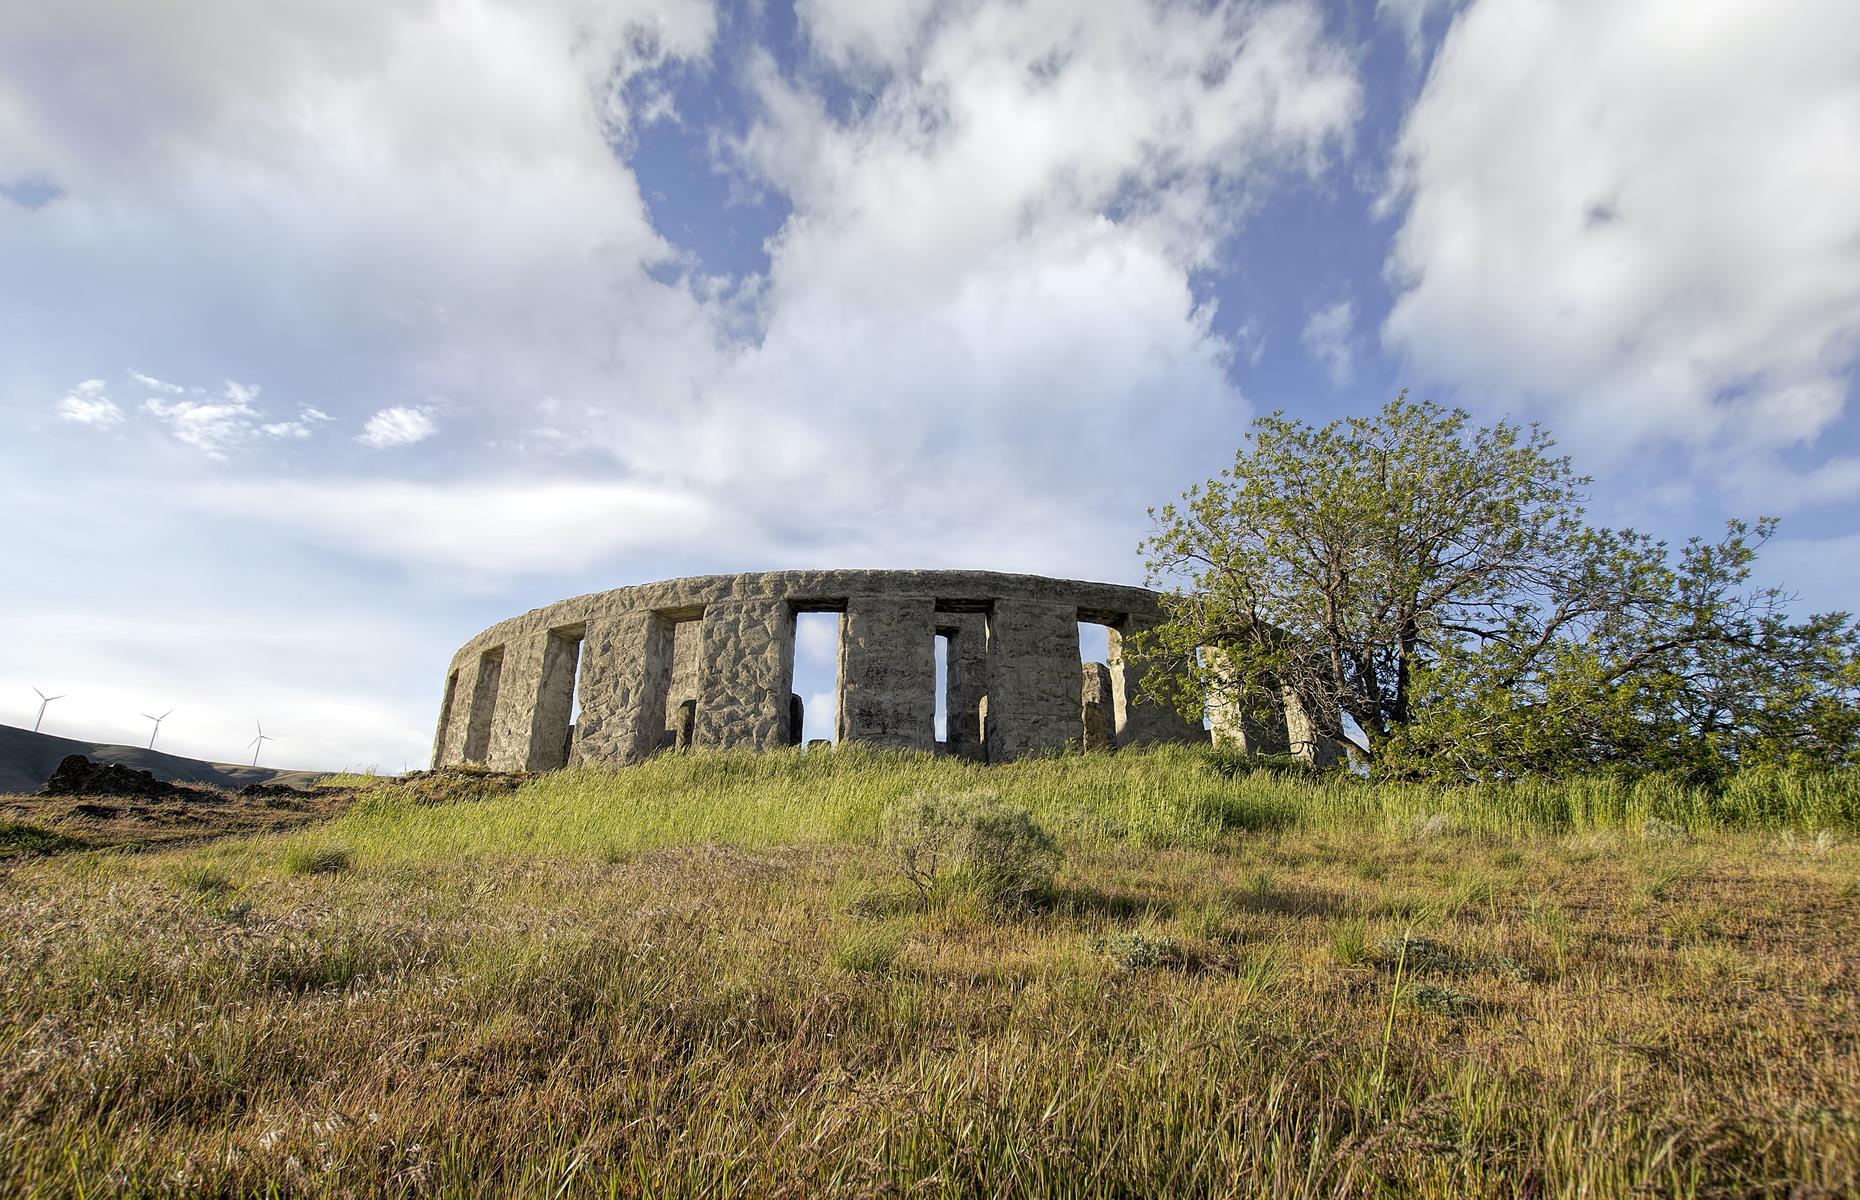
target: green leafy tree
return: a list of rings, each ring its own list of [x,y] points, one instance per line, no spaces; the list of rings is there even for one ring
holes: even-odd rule
[[[1543,430],[1504,423],[1476,428],[1465,411],[1409,401],[1405,392],[1375,414],[1314,427],[1277,414],[1257,420],[1233,467],[1153,514],[1157,530],[1144,544],[1152,583],[1172,586],[1165,623],[1145,638],[1144,651],[1175,669],[1145,676],[1150,695],[1197,715],[1210,686],[1262,720],[1291,692],[1320,732],[1352,743],[1382,769],[1409,774],[1509,774],[1611,764],[1707,771],[1727,762],[1852,758],[1860,732],[1860,636],[1844,612],[1791,621],[1785,592],[1750,587],[1751,566],[1776,523],[1731,523],[1719,541],[1692,540],[1676,552],[1637,532],[1591,527],[1581,504],[1588,485]]]

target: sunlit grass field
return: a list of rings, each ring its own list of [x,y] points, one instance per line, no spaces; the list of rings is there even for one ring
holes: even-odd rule
[[[290,832],[159,852],[71,852],[54,839],[0,861],[0,1195],[864,1195],[1845,1196],[1860,1190],[1860,775],[1754,771],[1715,791],[1667,781],[1572,780],[1450,790],[1258,771],[1201,749],[1077,756],[997,766],[853,751],[665,756],[629,770],[552,773],[506,794],[441,803],[368,779],[348,815]],[[908,904],[879,838],[881,813],[901,796],[982,790],[1029,809],[1065,851],[1047,903],[1005,911],[958,892]]]

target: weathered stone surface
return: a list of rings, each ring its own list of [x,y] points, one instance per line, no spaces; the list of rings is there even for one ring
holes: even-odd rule
[[[1081,663],[1081,688],[1080,703],[1082,734],[1081,748],[1086,751],[1107,751],[1114,746],[1111,718],[1112,696],[1111,674],[1107,664],[1092,661]]]
[[[857,740],[881,747],[921,750],[933,749],[935,689],[933,601],[929,596],[862,595],[849,597],[842,622],[838,661],[837,724],[840,741]]]
[[[785,600],[769,598],[718,602],[707,607],[702,620],[703,687],[696,708],[693,744],[698,747],[742,746],[760,750],[787,745],[788,702],[792,682],[794,615]]]
[[[1205,743],[1210,735],[1199,723],[1185,718],[1173,709],[1141,696],[1141,686],[1147,672],[1162,668],[1147,663],[1128,642],[1131,635],[1154,625],[1156,617],[1149,613],[1131,613],[1108,629],[1109,665],[1113,738],[1118,747],[1168,742]]]
[[[1000,599],[989,615],[989,684],[985,738],[988,761],[1006,761],[1029,754],[1057,752],[1082,741],[1078,702],[1080,664],[1077,606],[1048,600]]]
[[[666,724],[666,695],[671,676],[672,625],[654,612],[644,611],[589,621],[581,648],[579,678],[580,715],[571,760],[577,763],[636,762],[659,749]]]
[[[1315,717],[1315,704],[1300,697],[1294,689],[1287,687],[1282,692],[1289,753],[1319,767],[1334,765],[1344,756],[1344,749],[1341,743],[1323,733]]]
[[[797,714],[790,705],[795,612],[842,611],[841,731],[866,741],[924,749],[934,746],[935,633],[949,635],[946,746],[951,752],[994,761],[1086,744],[1076,622],[1089,619],[1112,626],[1108,704],[1101,700],[1111,744],[1200,739],[1203,731],[1165,709],[1136,701],[1142,664],[1121,652],[1124,633],[1160,617],[1159,597],[1146,589],[1003,573],[956,571],[797,571],[678,579],[571,598],[492,626],[459,649],[449,668],[434,756],[442,765],[473,761],[509,770],[544,770],[563,761],[630,763],[670,745],[762,748],[795,744]],[[570,741],[573,645],[579,632],[579,716]]]
[[[455,664],[449,672],[446,690],[449,695],[449,703],[442,702],[442,725],[437,738],[441,746],[434,763],[461,763],[465,761],[465,753],[479,662],[477,656],[473,657],[464,662]]]
[[[549,630],[523,640],[524,652],[517,661],[519,672],[512,672],[512,660],[507,654],[498,719],[494,723],[491,762],[495,769],[530,772],[553,770],[566,766],[570,755],[570,724],[583,626]]]
[[[443,691],[440,713],[436,728],[431,762],[438,763],[448,761],[448,746],[456,716],[455,707],[458,701],[458,684],[461,672],[455,669],[449,670]]]
[[[1208,709],[1212,736],[1215,743],[1235,748],[1245,753],[1282,755],[1289,752],[1284,712],[1276,708],[1263,711],[1242,701],[1237,694],[1237,680],[1226,682],[1234,671],[1224,650],[1217,646],[1202,647],[1203,661],[1214,680],[1208,691]]]
[[[465,762],[485,763],[493,735],[493,721],[500,692],[500,682],[505,651],[503,645],[484,649],[478,657],[472,685],[471,700],[461,757]]]

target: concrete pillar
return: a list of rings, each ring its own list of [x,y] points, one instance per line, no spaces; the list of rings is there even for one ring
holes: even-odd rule
[[[1319,701],[1302,697],[1292,688],[1286,687],[1282,692],[1289,753],[1315,766],[1324,767],[1333,765],[1345,756],[1343,744],[1322,732],[1316,717]]]
[[[841,741],[856,740],[880,747],[931,751],[934,747],[935,664],[934,657],[934,603],[930,597],[875,595],[849,597],[840,632],[836,723]]]
[[[1213,739],[1216,744],[1230,746],[1250,755],[1283,755],[1290,751],[1283,702],[1255,701],[1252,707],[1244,706],[1237,695],[1237,685],[1225,651],[1217,646],[1202,647],[1203,661],[1211,676],[1208,694],[1208,706]]]
[[[469,707],[464,724],[464,737],[457,762],[482,764],[487,761],[494,730],[493,724],[498,702],[505,647],[495,647],[481,653],[472,674]]]
[[[469,700],[472,682],[475,678],[475,664],[468,664],[449,672],[443,694],[440,719],[436,733],[431,766],[435,769],[452,763],[462,751],[465,729],[469,719]]]
[[[568,631],[545,630],[513,639],[505,648],[485,765],[495,770],[537,772],[566,766],[565,740],[573,694],[575,661],[579,651],[580,629]]]
[[[1080,700],[1081,748],[1086,751],[1108,751],[1113,747],[1111,674],[1106,664],[1092,661],[1081,663],[1081,695]]]
[[[1152,619],[1128,616],[1108,629],[1109,666],[1114,744],[1120,747],[1165,742],[1205,743],[1210,735],[1199,722],[1184,717],[1170,706],[1142,697],[1140,690],[1146,671],[1160,668],[1149,665],[1125,642],[1128,637],[1155,624]]]
[[[518,706],[527,699],[531,715],[527,735],[517,738],[519,770],[538,772],[560,769],[569,763],[570,730],[576,681],[575,675],[582,641],[582,626],[547,631],[542,637],[542,652],[534,690],[512,698]]]
[[[645,612],[598,619],[588,623],[581,649],[579,674],[580,710],[571,762],[620,765],[640,761],[659,749],[666,723],[667,695],[671,673],[672,623],[655,613]]]
[[[989,682],[986,712],[986,753],[989,762],[1001,762],[1031,754],[1059,751],[1080,739],[1079,709],[1080,663],[1076,605],[1003,598],[994,603],[988,619]]]
[[[977,760],[984,759],[982,712],[987,692],[987,640],[986,617],[981,613],[939,613],[935,616],[936,632],[947,636],[947,651],[945,685],[946,747],[951,754]]]
[[[695,717],[693,744],[702,748],[738,747],[764,749],[788,745],[788,699],[792,690],[794,615],[785,600],[759,599],[712,604],[703,614],[700,630],[703,677]]]

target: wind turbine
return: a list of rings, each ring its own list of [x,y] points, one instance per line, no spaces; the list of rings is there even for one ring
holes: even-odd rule
[[[54,700],[65,698],[64,694],[49,696],[35,686],[33,690],[38,694],[41,700],[34,726],[34,732],[38,732],[47,706]]]
[[[257,728],[257,735],[249,745],[254,748],[252,765],[256,766],[264,742],[270,740],[276,740],[273,736],[263,733],[262,722],[254,721]]]
[[[154,723],[150,739],[147,747],[152,749],[159,732],[160,725],[174,710],[170,709],[159,716],[143,713],[144,718],[150,720]]]

